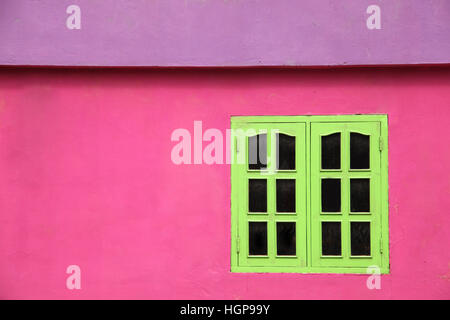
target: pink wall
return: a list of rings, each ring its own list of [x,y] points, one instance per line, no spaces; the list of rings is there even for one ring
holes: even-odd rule
[[[0,70],[0,298],[100,298],[273,299],[350,298],[450,298],[450,199],[450,150],[448,144],[450,132],[450,67],[440,68],[304,70],[69,70]],[[365,275],[257,274],[230,274],[230,167],[225,165],[173,165],[170,159],[172,131],[178,127],[192,130],[193,120],[202,120],[204,128],[228,129],[231,115],[269,115],[338,114],[389,113],[390,226],[391,274],[382,276],[382,290],[367,290]],[[66,267],[72,264],[80,265],[82,272],[82,290],[66,289]]]

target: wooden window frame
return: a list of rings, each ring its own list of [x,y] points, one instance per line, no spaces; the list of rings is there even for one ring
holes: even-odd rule
[[[296,140],[296,170],[286,172],[263,175],[256,170],[248,170],[247,154],[245,164],[237,163],[236,159],[246,146],[248,139],[246,138],[245,146],[241,146],[242,141],[234,136],[232,141],[231,188],[231,272],[264,273],[341,273],[366,274],[369,266],[378,265],[382,274],[390,273],[389,258],[388,153],[388,119],[386,114],[367,114],[363,115],[328,115],[306,116],[231,116],[231,130],[244,129],[267,130],[267,149],[269,161],[271,152],[271,129],[280,129],[281,133],[289,133],[295,128],[299,128]],[[341,231],[342,250],[346,247],[345,263],[331,257],[318,257],[319,235],[313,222],[318,220],[312,213],[312,206],[317,203],[317,195],[312,198],[312,185],[317,176],[313,177],[312,159],[317,160],[317,144],[312,145],[312,131],[321,126],[333,128],[357,127],[358,123],[376,126],[379,135],[377,141],[371,136],[371,152],[374,146],[379,152],[379,172],[376,172],[377,178],[375,196],[379,201],[375,233],[373,222],[363,213],[352,214],[346,213],[349,217],[340,220],[342,229],[344,223],[350,225],[350,221],[371,221],[371,259],[365,256],[350,257],[347,253],[350,245],[345,242],[351,235]],[[267,196],[268,214],[244,214],[245,192],[247,178],[267,178]],[[277,178],[289,178],[296,177],[296,197],[303,200],[296,204],[297,212],[293,214],[287,213],[274,213],[275,201],[274,186]],[[248,257],[248,235],[245,231],[248,226],[248,221],[268,221],[268,257]],[[276,256],[276,234],[275,229],[277,221],[287,221],[296,222],[296,256]],[[349,166],[349,150],[344,151],[348,142],[341,142],[341,167]],[[347,181],[341,188],[350,182],[351,171],[364,175],[369,170],[348,170]],[[347,190],[342,192],[341,206],[345,200],[344,192],[351,193]],[[332,213],[326,221],[332,221],[336,213]],[[345,135],[355,131],[345,129]],[[341,136],[341,141],[345,141],[345,137]],[[304,139],[299,139],[303,133]]]

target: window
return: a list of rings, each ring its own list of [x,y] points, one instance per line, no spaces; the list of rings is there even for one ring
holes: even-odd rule
[[[387,150],[387,115],[343,115],[339,116],[274,116],[232,117],[232,154],[231,184],[232,222],[231,271],[236,272],[286,272],[309,273],[366,273],[366,267],[377,265],[383,273],[389,273],[388,234]]]

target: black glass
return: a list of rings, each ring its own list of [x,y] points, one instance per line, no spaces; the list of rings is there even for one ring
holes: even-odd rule
[[[277,222],[276,227],[277,225],[277,255],[296,255],[296,227],[295,222]]]
[[[355,256],[364,255],[370,255],[371,248],[370,247],[370,222],[351,222],[351,255]]]
[[[322,165],[322,169],[340,169],[341,165],[341,133],[334,133],[326,136],[322,136],[321,140],[322,144],[321,148],[322,152],[321,157],[323,158],[321,159]]]
[[[322,222],[322,255],[341,255],[341,222]]]
[[[278,154],[277,159],[277,168],[280,170],[295,170],[295,137],[280,133],[277,133],[276,137],[277,141]]]
[[[350,179],[350,202],[351,212],[370,212],[370,179]]]
[[[267,222],[249,222],[249,255],[267,255]]]
[[[350,169],[370,169],[370,136],[357,133],[350,133]]]
[[[322,179],[321,186],[321,194],[322,212],[341,212],[341,179]]]
[[[267,168],[267,134],[257,134],[259,135],[252,136],[248,138],[248,153],[249,169],[254,170],[259,170]]]
[[[249,191],[248,195],[249,203],[249,212],[267,212],[267,179],[249,179]]]
[[[296,212],[296,207],[295,209],[296,204],[295,179],[276,179],[276,212]]]

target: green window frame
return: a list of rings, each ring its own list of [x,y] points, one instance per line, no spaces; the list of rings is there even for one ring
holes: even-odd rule
[[[389,273],[388,190],[388,115],[370,115],[300,116],[231,116],[232,139],[231,192],[231,272],[304,273],[345,273],[366,274],[368,267],[377,266],[383,274]]]

